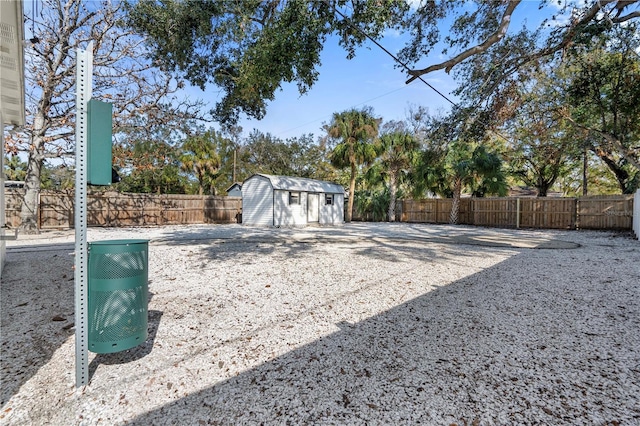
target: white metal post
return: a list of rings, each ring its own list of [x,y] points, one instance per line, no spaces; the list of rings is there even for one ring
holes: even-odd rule
[[[88,285],[87,273],[88,259],[87,226],[87,138],[88,127],[87,118],[87,106],[92,94],[93,42],[90,42],[86,50],[77,49],[76,91],[76,156],[75,160],[76,168],[75,191],[75,323],[76,352],[76,387],[86,386],[89,380],[88,367]]]

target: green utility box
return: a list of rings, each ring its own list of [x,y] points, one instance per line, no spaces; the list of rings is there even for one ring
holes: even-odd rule
[[[87,182],[92,185],[112,185],[112,104],[92,99],[88,103],[87,107],[88,127],[87,150]]]
[[[110,240],[89,243],[88,270],[88,350],[97,353],[111,353],[129,349],[143,343],[147,339],[148,317],[148,240]]]

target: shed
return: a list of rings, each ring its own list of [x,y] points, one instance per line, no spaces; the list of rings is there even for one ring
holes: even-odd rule
[[[238,182],[236,182],[230,186],[226,191],[227,192],[227,196],[234,197],[242,197],[242,183]]]
[[[254,174],[243,182],[242,187],[243,206],[242,215],[242,221],[244,225],[281,226],[305,226],[311,224],[330,225],[344,223],[344,188],[340,185],[334,183],[305,178],[259,174]]]

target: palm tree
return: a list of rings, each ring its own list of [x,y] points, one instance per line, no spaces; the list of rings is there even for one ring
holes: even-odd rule
[[[180,158],[182,164],[181,169],[188,173],[193,172],[198,182],[199,194],[202,195],[206,188],[208,192],[214,187],[213,182],[219,170],[221,163],[220,158],[215,149],[216,145],[212,140],[217,137],[214,131],[208,131],[203,134],[187,138],[182,147],[183,152]]]
[[[347,216],[346,221],[350,222],[352,218],[356,179],[359,165],[368,164],[376,158],[377,154],[372,142],[377,135],[380,119],[374,117],[372,108],[365,108],[361,110],[354,109],[338,113],[334,113],[331,123],[325,128],[330,137],[340,140],[331,153],[330,160],[333,165],[340,168],[351,167]]]
[[[395,210],[398,186],[401,175],[408,173],[417,157],[419,145],[418,141],[409,132],[396,130],[385,134],[380,137],[376,146],[379,154],[382,168],[382,172],[386,177],[387,185],[389,193],[388,220],[392,222],[396,221]]]
[[[444,169],[448,175],[453,199],[450,217],[450,224],[458,224],[460,199],[463,187],[469,188],[477,195],[482,196],[486,193],[492,194],[505,195],[507,190],[506,180],[502,168],[502,162],[496,153],[487,151],[485,147],[481,145],[474,146],[462,141],[456,141],[450,145],[445,161]]]

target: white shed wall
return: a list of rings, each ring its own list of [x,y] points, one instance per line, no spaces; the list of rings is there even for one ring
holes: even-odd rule
[[[228,192],[227,191],[227,196],[232,197],[242,197],[242,194],[241,189],[237,188],[239,187],[234,187],[233,189]]]
[[[325,194],[321,194],[320,207],[320,211],[319,224],[340,224],[344,222],[344,194],[334,194],[334,204],[330,205],[326,205]]]
[[[289,205],[289,191],[277,190],[274,193],[275,216],[273,222],[273,226],[303,226],[307,224],[307,192],[300,192],[300,204],[293,205]]]
[[[242,189],[242,223],[246,225],[259,226],[273,226],[274,205],[273,190],[270,182],[267,178],[257,175],[255,175],[244,182]]]

